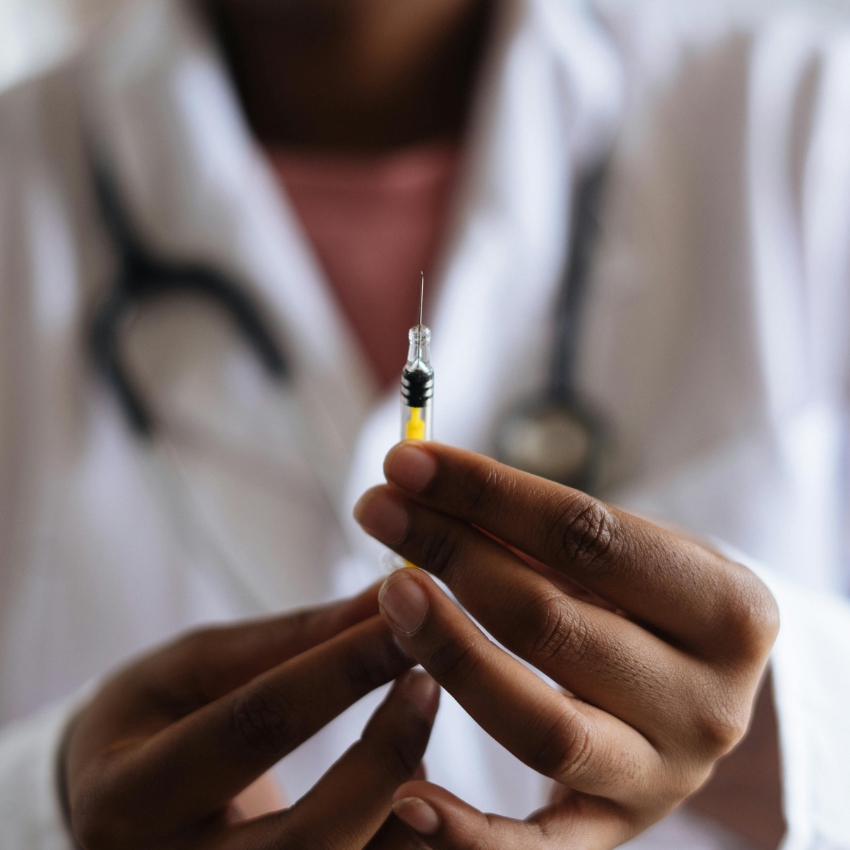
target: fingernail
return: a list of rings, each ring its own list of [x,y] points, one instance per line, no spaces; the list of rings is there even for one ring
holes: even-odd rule
[[[379,595],[379,603],[382,610],[392,622],[400,631],[409,634],[415,631],[423,622],[427,613],[429,605],[427,594],[416,579],[412,577],[407,569],[402,569],[389,578],[384,584]]]
[[[396,816],[417,833],[424,835],[433,835],[439,830],[441,823],[439,816],[435,809],[420,798],[410,797],[398,800],[393,803],[392,808]]]
[[[371,535],[383,543],[391,545],[399,541],[405,534],[408,523],[408,517],[406,509],[400,501],[384,491],[379,489],[367,492],[358,500],[353,512],[355,520]]]
[[[430,722],[434,720],[438,709],[440,688],[436,681],[426,674],[412,674],[412,680],[409,685],[409,698],[422,716]]]
[[[391,451],[386,461],[385,474],[390,481],[407,490],[414,492],[420,492],[430,483],[437,471],[437,462],[433,455],[425,449],[412,445],[402,443]]]

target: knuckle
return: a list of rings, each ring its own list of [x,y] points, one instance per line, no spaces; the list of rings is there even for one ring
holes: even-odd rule
[[[532,766],[541,773],[567,785],[585,773],[592,758],[594,750],[592,728],[588,721],[575,710],[561,715],[544,733],[541,746],[533,759]]]
[[[403,739],[387,738],[385,739],[373,739],[368,742],[372,762],[377,765],[396,782],[400,783],[411,777],[419,764],[418,749],[411,745],[410,741]]]
[[[723,616],[718,619],[719,633],[724,637],[724,643],[742,663],[760,665],[768,655],[779,631],[779,610],[774,597],[757,576],[745,568],[737,565],[740,571],[723,599]]]
[[[769,653],[779,631],[779,610],[775,599],[765,585],[754,575],[750,573],[744,597],[746,601],[742,615],[742,646],[751,658],[760,661]]]
[[[301,741],[300,730],[304,728],[304,719],[291,700],[287,699],[279,690],[265,683],[252,683],[234,701],[231,718],[231,730],[237,743],[260,755],[275,755],[289,751]]]
[[[696,728],[701,748],[715,758],[724,755],[733,749],[745,736],[749,722],[749,712],[744,705],[732,706],[722,700],[711,700],[700,713],[697,721]]]
[[[392,680],[411,665],[395,642],[381,645],[366,645],[358,647],[346,660],[342,666],[340,679],[347,685],[348,693],[355,697],[368,693]]]
[[[575,607],[562,593],[548,593],[535,598],[525,606],[520,614],[517,633],[531,635],[527,647],[528,653],[534,658],[544,660],[552,660],[566,657],[575,662],[580,662],[587,656],[592,646],[592,637],[587,623],[578,613]]]
[[[478,664],[477,653],[472,639],[450,639],[431,652],[426,669],[435,680],[451,687],[461,685],[472,675]]]
[[[513,480],[504,466],[494,461],[488,461],[484,472],[477,466],[467,471],[462,482],[462,489],[472,514],[476,516],[489,511],[495,501],[503,499],[505,495],[505,491],[513,488]]]
[[[571,492],[564,496],[559,497],[546,513],[546,528],[544,533],[555,549],[559,566],[566,567],[578,561],[584,569],[590,568],[601,573],[609,571],[616,561],[623,544],[619,521],[610,509],[602,503],[584,494]]]
[[[461,531],[454,524],[450,524],[440,530],[430,533],[424,541],[424,563],[430,573],[441,578],[445,583],[450,583],[452,573],[462,555],[464,537]]]

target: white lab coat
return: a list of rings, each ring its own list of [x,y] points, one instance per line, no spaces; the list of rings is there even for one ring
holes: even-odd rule
[[[397,397],[381,397],[291,209],[244,125],[237,102],[207,36],[176,2],[152,0],[122,16],[74,62],[0,96],[0,725],[0,845],[6,850],[69,847],[55,800],[56,745],[81,688],[124,659],[194,624],[312,603],[353,591],[380,576],[379,548],[355,527],[349,512],[358,494],[381,478],[381,458],[398,437]],[[769,581],[779,600],[784,625],[772,660],[782,743],[788,848],[850,848],[850,735],[842,712],[850,692],[850,608],[839,598],[846,585],[846,328],[850,234],[850,34],[793,16],[755,24],[720,18],[698,27],[683,7],[644,3],[639,14],[608,4],[602,25],[560,0],[505,0],[478,91],[464,171],[429,312],[437,377],[436,437],[486,453],[499,415],[544,384],[574,176],[617,137],[614,170],[582,338],[581,383],[614,425],[617,446],[608,476],[608,497],[736,547]],[[266,378],[224,318],[205,304],[175,300],[146,309],[127,331],[126,362],[155,410],[163,436],[151,448],[134,437],[86,358],[85,324],[115,269],[85,163],[80,132],[82,116],[117,172],[123,197],[146,240],[163,254],[207,261],[238,277],[262,304],[291,361],[293,378],[284,392]],[[479,806],[521,817],[542,803],[546,784],[485,737],[452,701],[445,698],[428,753],[429,775]],[[291,797],[301,794],[357,734],[376,697],[355,707],[285,761],[279,770]],[[642,837],[636,847],[711,850],[739,846],[715,827],[679,813]]]

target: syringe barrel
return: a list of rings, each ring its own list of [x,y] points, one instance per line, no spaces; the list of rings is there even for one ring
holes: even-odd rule
[[[430,330],[421,323],[421,311],[419,324],[411,328],[408,335],[410,344],[407,362],[402,372],[401,391],[401,440],[432,440],[432,427],[434,380],[434,371],[430,362]],[[404,567],[415,568],[414,564],[389,551],[385,560],[385,565],[389,571]]]
[[[410,329],[409,334],[410,347],[407,362],[402,373],[401,390],[402,408],[401,439],[432,439],[432,407],[434,388],[434,372],[430,362],[430,330],[423,325],[417,325]]]

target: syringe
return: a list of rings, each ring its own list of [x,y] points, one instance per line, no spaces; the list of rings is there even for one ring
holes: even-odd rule
[[[419,322],[408,331],[409,345],[408,358],[402,373],[401,388],[402,415],[401,420],[401,441],[414,439],[421,440],[428,440],[432,438],[432,423],[434,380],[434,371],[430,362],[430,330],[423,324],[424,280],[424,272],[421,272]],[[389,551],[381,560],[387,572],[404,567],[416,567],[410,562]]]
[[[430,360],[430,329],[422,324],[424,295],[424,271],[421,275],[420,294],[419,322],[408,331],[409,344],[408,358],[402,373],[401,390],[402,409],[401,430],[401,440],[414,439],[422,439],[427,440],[432,438],[432,409],[434,385],[434,372]]]

